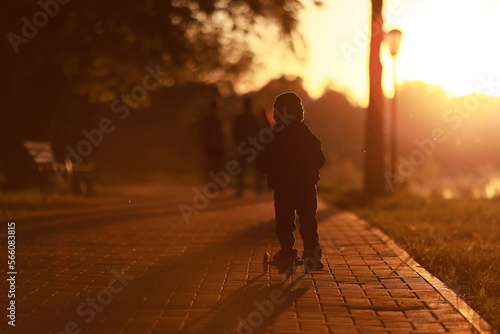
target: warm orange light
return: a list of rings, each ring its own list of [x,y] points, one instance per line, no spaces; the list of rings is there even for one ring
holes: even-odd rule
[[[418,1],[401,0],[397,1],[385,1],[384,18],[384,30],[389,31],[395,27],[404,32],[397,59],[397,82],[417,80],[439,85],[450,94],[460,96],[471,94],[491,75],[490,81],[500,82],[500,44],[497,39],[497,33],[500,29],[500,1],[490,0],[424,0]],[[369,45],[369,22],[370,0],[353,0],[348,2],[340,0],[325,1],[324,9],[304,12],[302,29],[309,46],[308,67],[296,70],[305,76],[306,88],[315,96],[321,95],[323,88],[329,84],[366,106],[368,93],[367,64]],[[384,88],[388,96],[392,95],[391,61],[389,46],[385,41],[381,53],[385,79]],[[495,97],[500,95],[500,86],[496,90],[483,88],[482,93]]]
[[[402,33],[401,31],[397,29],[392,29],[394,30],[389,31],[386,36],[386,39],[388,43],[391,56],[395,57],[398,53],[400,45]]]
[[[421,81],[440,86],[451,95],[461,96],[473,93],[481,86],[480,93],[496,97],[500,95],[500,87],[481,84],[487,82],[500,83],[500,44],[497,37],[500,26],[500,0],[399,0],[384,2],[384,32],[396,28],[404,32],[397,58],[397,82],[408,81]],[[285,74],[303,77],[305,87],[312,97],[320,97],[326,87],[331,87],[347,95],[352,101],[366,107],[368,103],[368,64],[371,0],[325,0],[323,8],[309,7],[300,16],[300,30],[307,46],[298,49],[296,56],[278,42],[277,34],[267,27],[262,27],[263,35],[272,36],[265,44],[255,44],[256,60],[261,63],[257,71],[248,76],[241,86],[241,92],[259,88],[271,79]],[[384,41],[381,51],[381,61],[384,66],[383,85],[385,93],[389,98],[393,95],[392,61],[388,43]],[[305,62],[297,59],[305,56]]]

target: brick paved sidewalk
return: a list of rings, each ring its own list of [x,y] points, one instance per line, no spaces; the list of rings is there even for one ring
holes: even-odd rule
[[[192,215],[190,224],[186,224],[178,210],[178,203],[192,204],[193,194],[191,187],[167,187],[158,185],[125,189],[120,196],[93,200],[83,207],[31,213],[26,217],[16,220],[18,268],[16,297],[17,309],[15,330],[8,325],[4,315],[1,332],[18,333],[242,333],[476,333],[473,324],[487,332],[487,324],[476,318],[472,323],[456,310],[456,303],[465,312],[470,311],[452,294],[409,259],[400,251],[378,231],[368,228],[352,214],[337,211],[321,204],[318,215],[326,268],[322,271],[306,275],[301,267],[289,280],[272,267],[268,273],[262,273],[262,252],[277,252],[278,244],[273,231],[273,206],[270,194],[259,196],[248,193],[244,198],[233,198],[230,190],[211,200],[199,215]],[[7,304],[5,279],[2,279],[0,303],[4,308]],[[2,252],[7,253],[2,239]]]

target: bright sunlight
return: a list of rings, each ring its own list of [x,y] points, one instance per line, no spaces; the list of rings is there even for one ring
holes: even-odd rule
[[[473,2],[469,0],[393,0],[384,2],[384,23],[386,32],[396,27],[404,32],[397,61],[397,82],[417,80],[439,85],[450,94],[458,96],[467,95],[475,91],[483,78],[500,73],[498,62],[500,58],[500,44],[494,34],[500,30],[500,1],[492,0],[477,0]],[[284,61],[277,56],[270,57],[266,52],[266,61],[276,72],[280,67],[283,73],[292,74],[303,77],[306,88],[313,97],[319,97],[327,86],[347,94],[354,101],[364,106],[368,103],[368,84],[369,18],[370,4],[368,0],[331,0],[324,2],[323,8],[309,7],[303,12],[301,30],[306,41],[306,49],[298,51],[306,58],[305,63]],[[391,59],[387,47],[383,45],[381,55],[385,70],[384,77],[384,89],[389,97],[393,94]],[[488,90],[481,93],[489,94]]]

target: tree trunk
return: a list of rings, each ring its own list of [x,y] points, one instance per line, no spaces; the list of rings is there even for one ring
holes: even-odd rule
[[[387,193],[385,185],[384,176],[385,167],[384,162],[383,115],[384,98],[381,81],[382,75],[382,65],[380,59],[380,48],[383,37],[383,33],[382,29],[383,25],[382,10],[383,0],[372,0],[372,14],[371,37],[369,67],[369,104],[367,112],[365,146],[366,151],[365,158],[364,191],[367,195],[371,197],[383,196]]]

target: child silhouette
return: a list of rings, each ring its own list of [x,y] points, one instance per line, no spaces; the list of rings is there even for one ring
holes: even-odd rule
[[[273,258],[281,262],[298,261],[297,251],[294,247],[295,215],[296,211],[299,218],[299,231],[303,240],[304,248],[301,258],[313,261],[315,269],[319,270],[324,267],[321,261],[322,252],[319,243],[316,214],[317,206],[317,199],[316,184],[320,178],[319,169],[326,163],[319,139],[314,135],[304,121],[304,111],[301,99],[298,95],[292,92],[286,92],[277,96],[273,104],[274,118],[277,123],[274,129],[275,136],[257,156],[257,168],[268,175],[268,185],[275,190],[274,199],[276,224],[275,231],[280,243],[281,249]]]

